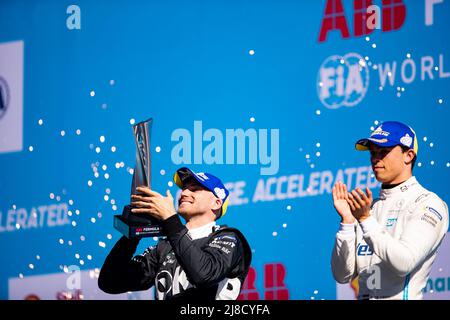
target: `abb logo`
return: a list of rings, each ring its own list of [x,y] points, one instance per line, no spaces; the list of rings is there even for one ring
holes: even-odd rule
[[[286,273],[286,269],[284,265],[280,263],[273,263],[264,265],[264,300],[289,300],[289,291],[285,285],[284,280]],[[248,274],[244,283],[240,294],[237,300],[261,300],[260,295],[255,286],[256,274],[256,270],[252,267],[250,267]]]
[[[382,32],[393,31],[401,28],[406,18],[406,7],[402,0],[382,0],[381,13],[379,7],[372,4],[372,0],[353,0],[353,7],[354,11],[353,16],[353,24],[354,36],[358,37],[370,34],[377,28],[381,27]],[[343,38],[350,38],[350,34],[348,24],[346,19],[342,0],[327,0],[324,15],[321,26],[319,37],[319,42],[325,42],[329,31],[338,30]]]

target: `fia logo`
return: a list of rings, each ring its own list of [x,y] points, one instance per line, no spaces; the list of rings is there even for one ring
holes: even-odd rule
[[[317,88],[319,98],[326,108],[336,109],[342,106],[353,107],[362,101],[368,89],[369,83],[369,70],[365,60],[358,53],[350,53],[343,56],[335,55],[327,58],[320,67],[317,79]]]
[[[8,85],[6,81],[3,77],[0,76],[0,119],[5,115],[9,105],[10,95],[10,93]]]

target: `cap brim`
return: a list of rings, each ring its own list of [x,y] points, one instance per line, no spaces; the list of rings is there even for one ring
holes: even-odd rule
[[[358,140],[355,144],[355,149],[359,151],[365,151],[369,150],[369,147],[370,143],[371,143],[380,147],[390,147],[398,145],[399,143],[395,141],[391,141],[385,138],[380,139],[374,138],[366,138]]]
[[[209,188],[195,175],[193,171],[186,167],[184,167],[177,170],[174,175],[173,180],[175,183],[179,188],[183,188],[183,182],[187,177],[191,177],[193,178],[203,186],[209,190]]]

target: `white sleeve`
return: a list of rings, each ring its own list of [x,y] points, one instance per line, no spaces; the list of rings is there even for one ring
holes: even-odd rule
[[[352,280],[355,273],[356,265],[356,223],[352,224],[345,224],[341,223],[340,228],[336,236],[334,247],[332,253],[331,266],[334,279],[339,283],[348,283]]]
[[[433,194],[424,201],[418,204],[412,213],[405,212],[405,214],[411,214],[410,220],[406,220],[400,239],[395,239],[382,227],[378,223],[374,217],[369,217],[360,224],[363,231],[363,237],[372,250],[381,260],[385,262],[400,276],[405,276],[417,267],[431,252],[437,248],[448,229],[448,209],[446,203]]]

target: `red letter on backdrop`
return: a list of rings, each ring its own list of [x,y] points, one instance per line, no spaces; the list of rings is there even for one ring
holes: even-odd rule
[[[372,0],[355,0],[354,3],[354,35],[356,36],[360,36],[367,35],[373,32],[374,30],[367,27],[368,13],[368,9],[372,4]]]
[[[382,31],[391,31],[399,29],[403,24],[405,20],[406,14],[406,7],[402,0],[382,0]]]
[[[286,274],[286,270],[283,264],[279,263],[272,264],[265,264],[265,279],[264,283],[265,293],[265,300],[289,300],[289,292],[284,283],[284,279]]]
[[[349,32],[345,16],[343,6],[341,0],[327,0],[325,12],[322,22],[319,38],[319,42],[323,42],[326,40],[328,32],[332,30],[340,30],[342,38],[349,38],[350,35]]]
[[[238,300],[259,300],[260,298],[255,286],[256,274],[256,270],[252,267],[250,267],[249,270],[248,274],[246,278],[242,287],[241,292],[238,298]]]

